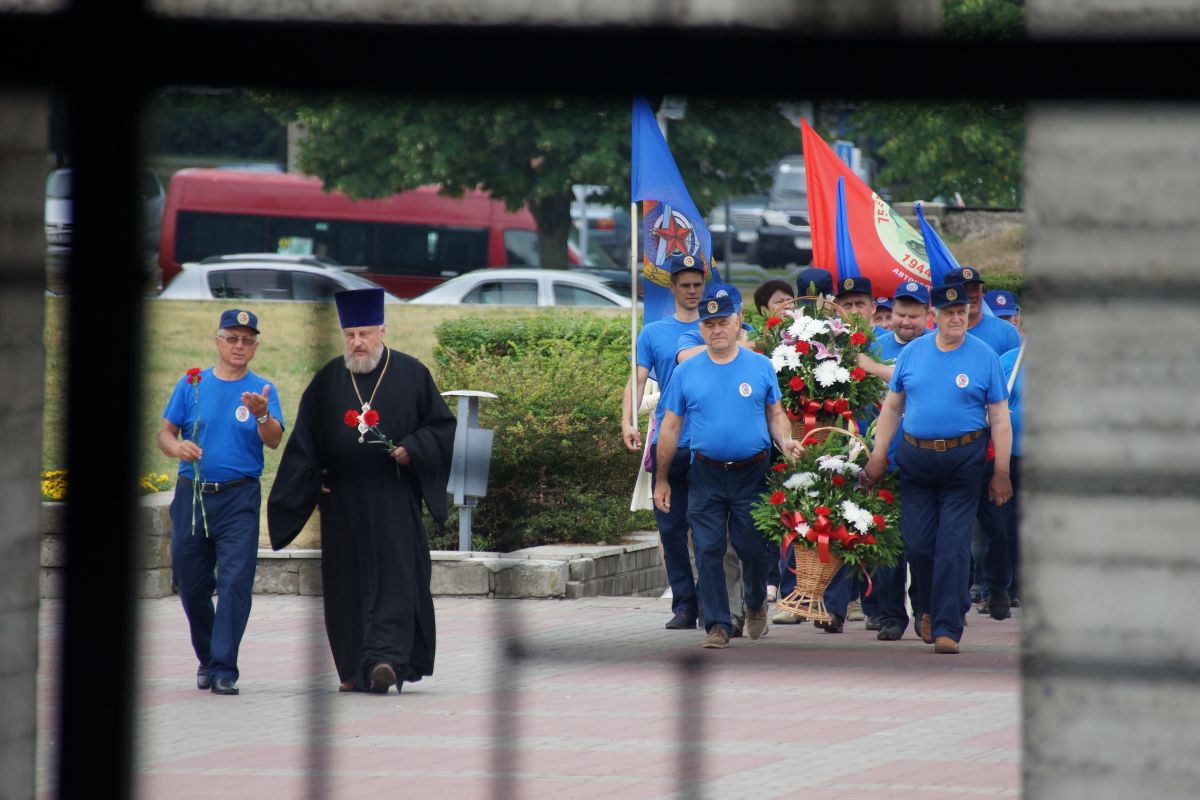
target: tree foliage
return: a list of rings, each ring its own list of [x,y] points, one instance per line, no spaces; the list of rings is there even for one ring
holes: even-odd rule
[[[1025,33],[1023,0],[943,0],[943,33],[947,38],[995,41],[1022,38]]]
[[[240,90],[205,90],[173,88],[164,91],[156,97],[152,112],[157,124],[153,129],[157,133],[154,148],[157,152],[176,155],[231,157],[241,159],[282,160],[285,148],[285,132],[279,122],[256,103],[248,92]]]
[[[537,223],[542,262],[546,266],[565,266],[574,183],[610,187],[602,201],[627,202],[630,171],[630,99],[560,96],[431,99],[418,97],[262,95],[259,100],[283,122],[298,121],[308,132],[298,151],[301,171],[320,177],[326,185],[357,197],[379,197],[429,184],[441,184],[443,194],[457,196],[478,186],[514,210],[527,203]],[[691,195],[703,213],[729,194],[761,190],[767,184],[771,163],[782,154],[799,150],[799,133],[769,103],[690,101],[685,120],[670,123],[670,144]]]

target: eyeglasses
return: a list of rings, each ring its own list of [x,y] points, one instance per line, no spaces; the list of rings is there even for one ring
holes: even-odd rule
[[[221,339],[231,346],[235,346],[240,342],[247,347],[256,346],[258,342],[256,337],[242,336],[218,336],[217,338]]]

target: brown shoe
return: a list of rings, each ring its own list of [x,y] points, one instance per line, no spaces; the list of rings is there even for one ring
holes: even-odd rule
[[[918,626],[918,633],[923,642],[927,644],[934,644],[934,639],[932,633],[932,623],[930,614],[922,614]]]
[[[703,648],[714,649],[722,649],[728,646],[730,637],[722,625],[717,624],[708,634],[702,645]]]
[[[858,600],[853,600],[848,603],[847,612],[845,617],[845,621],[863,621],[865,617],[861,607],[861,602]]]
[[[396,683],[396,675],[394,670],[390,665],[385,662],[380,662],[373,669],[371,673],[371,681],[369,691],[375,693],[386,694],[390,688]]]
[[[938,636],[934,643],[934,652],[940,654],[958,654],[960,650],[958,643],[949,637],[943,636]]]
[[[756,611],[751,609],[746,609],[745,630],[746,636],[752,640],[756,640],[762,637],[766,633],[767,627],[767,605],[765,602],[762,607]]]

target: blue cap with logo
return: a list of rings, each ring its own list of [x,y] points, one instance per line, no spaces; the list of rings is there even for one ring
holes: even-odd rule
[[[251,312],[239,309],[230,309],[222,312],[219,324],[219,329],[228,329],[236,327],[244,327],[251,330],[256,334],[260,333],[257,327],[257,316]]]
[[[943,277],[943,284],[947,284],[984,283],[984,279],[977,269],[970,267],[960,267],[956,269],[948,271]]]
[[[716,282],[711,282],[706,285],[703,300],[715,299],[724,296],[729,296],[733,301],[735,311],[740,310],[742,303],[742,298],[739,290],[731,284]]]
[[[865,294],[873,298],[873,289],[870,279],[865,277],[847,277],[839,281],[836,293],[837,297],[852,293],[858,293]]]
[[[968,298],[966,293],[961,284],[951,284],[934,287],[930,293],[933,306],[940,309],[953,305],[962,304],[968,304]]]
[[[341,329],[384,325],[384,290],[380,288],[367,288],[363,289],[334,292],[334,298],[338,313]]]
[[[660,267],[672,275],[685,270],[695,270],[703,273],[704,269],[703,263],[698,259],[691,255],[678,253],[667,257]]]
[[[930,292],[928,287],[921,283],[916,281],[906,281],[898,285],[893,293],[895,300],[904,297],[909,298],[917,301],[925,305],[929,305],[930,301]]]
[[[820,268],[810,267],[801,270],[797,275],[796,282],[798,296],[811,296],[809,288],[810,284],[814,286],[817,295],[834,295],[832,274],[827,270]]]
[[[1021,312],[1021,308],[1017,296],[1010,291],[1002,289],[988,291],[984,296],[984,300],[996,316],[1001,317],[1015,316]]]
[[[893,306],[893,302],[891,298],[884,296],[873,298],[877,309],[886,309],[890,310]]]
[[[735,311],[733,299],[728,293],[720,296],[707,299],[701,302],[699,308],[699,319],[702,321],[710,318],[719,317],[727,317],[733,315]]]

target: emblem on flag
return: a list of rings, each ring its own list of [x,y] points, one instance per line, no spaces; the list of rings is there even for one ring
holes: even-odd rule
[[[957,299],[958,295],[957,291],[952,288],[946,290],[946,295],[945,295],[948,300],[953,301]]]
[[[242,325],[247,325],[249,322],[249,317],[248,313],[244,311],[240,311],[237,315],[237,322]]]

